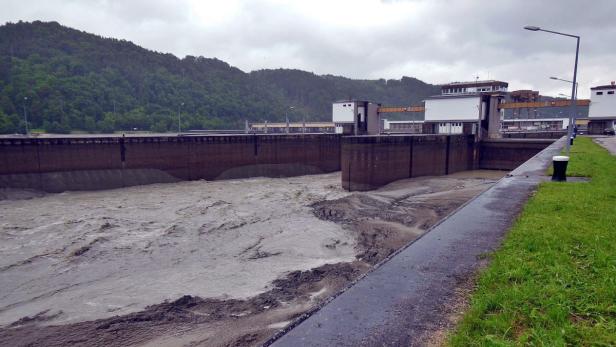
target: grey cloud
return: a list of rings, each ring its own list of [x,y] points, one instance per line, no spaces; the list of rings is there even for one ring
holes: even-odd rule
[[[616,35],[616,24],[613,19],[616,8],[616,1],[606,0],[588,1],[564,0],[535,1],[525,0],[478,1],[411,0],[413,8],[399,18],[383,18],[376,14],[358,18],[356,25],[346,25],[322,19],[332,9],[325,5],[317,10],[324,16],[310,16],[293,5],[266,0],[239,1],[231,14],[212,26],[195,20],[190,1],[151,0],[123,1],[100,0],[92,2],[50,0],[46,1],[0,1],[5,10],[0,16],[0,21],[35,20],[56,20],[63,24],[101,35],[127,39],[150,49],[173,53],[181,57],[188,54],[219,58],[246,71],[263,68],[298,68],[321,74],[333,74],[356,78],[399,78],[404,75],[417,77],[431,83],[470,79],[477,75],[511,81],[511,88],[534,88],[553,95],[568,89],[547,78],[552,74],[570,79],[575,43],[572,39],[523,30],[523,25],[535,25],[582,35],[580,65],[580,96],[587,96],[589,85],[616,80],[616,50],[612,44]],[[402,0],[381,1],[381,6],[395,8],[410,2]],[[217,3],[208,1],[205,9],[215,15]],[[366,6],[369,2],[353,2],[354,6]]]

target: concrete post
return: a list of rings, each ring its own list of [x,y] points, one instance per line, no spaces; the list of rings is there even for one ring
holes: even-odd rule
[[[289,134],[290,130],[290,128],[289,119],[287,115],[286,120],[286,133]]]

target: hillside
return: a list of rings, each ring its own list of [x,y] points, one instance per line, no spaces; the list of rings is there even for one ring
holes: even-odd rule
[[[26,105],[30,128],[38,128],[53,132],[67,132],[71,130],[102,132],[134,129],[160,131],[176,130],[177,126],[177,112],[181,107],[182,129],[220,129],[243,128],[243,121],[283,120],[290,105],[295,106],[290,118],[313,120],[329,120],[331,101],[348,97],[373,100],[392,105],[407,105],[439,92],[437,87],[406,76],[399,80],[356,80],[329,75],[321,76],[298,70],[263,70],[246,73],[217,59],[190,56],[180,59],[172,55],[147,50],[128,41],[102,37],[62,26],[58,22],[9,23],[0,27],[0,134],[24,131],[23,109]]]

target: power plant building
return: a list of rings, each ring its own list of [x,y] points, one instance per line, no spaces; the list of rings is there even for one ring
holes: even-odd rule
[[[335,133],[349,135],[379,134],[381,130],[381,126],[378,113],[379,104],[368,101],[356,100],[343,100],[332,103],[332,120],[335,126]]]
[[[501,99],[505,96],[508,86],[507,82],[492,80],[464,82],[457,82],[441,85],[441,95],[432,97],[425,100],[425,129],[431,133],[440,134],[475,134],[485,132],[493,133],[494,129],[490,129],[490,118],[495,118],[494,123],[498,121],[499,116],[497,106]]]
[[[609,85],[596,86],[591,88],[591,99],[588,120],[588,132],[591,134],[602,134],[607,129],[612,129],[616,128],[616,84],[613,80]]]
[[[389,133],[458,134],[472,134],[482,138],[518,137],[513,133],[542,132],[552,132],[555,136],[569,128],[570,104],[569,100],[544,97],[534,90],[520,90],[508,92],[508,82],[494,80],[449,83],[441,86],[441,94],[427,98],[421,106],[383,106],[374,102],[359,100],[343,100],[332,103],[332,120],[336,134],[359,135]],[[591,88],[591,100],[578,100],[575,117],[578,128],[589,133],[598,134],[616,127],[616,83]],[[415,112],[411,120],[396,120],[384,119],[386,114],[398,113]]]

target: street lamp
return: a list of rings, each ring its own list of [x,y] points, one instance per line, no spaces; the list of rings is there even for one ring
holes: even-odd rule
[[[26,105],[28,98],[26,97],[24,97],[24,101],[23,106],[24,113],[25,131],[26,136],[29,136],[29,130],[27,116],[26,109]]]
[[[525,26],[524,29],[532,31],[542,31],[554,34],[575,38],[577,40],[576,49],[574,69],[573,74],[571,98],[571,112],[569,120],[568,131],[568,137],[566,143],[566,150],[568,156],[570,152],[570,143],[572,135],[573,123],[573,119],[576,113],[576,103],[575,99],[576,95],[577,75],[577,69],[579,52],[580,36],[553,31],[545,29],[535,26]]]
[[[549,79],[561,81],[569,83],[573,83],[573,81],[568,80],[559,78],[557,77],[552,77],[554,76],[548,78],[551,78]],[[580,84],[576,82],[575,85],[575,98],[577,101],[578,84]]]
[[[184,104],[182,101],[178,107],[178,136],[181,132],[181,108]]]
[[[295,106],[290,106],[286,111],[285,117],[286,119],[286,132],[289,133],[289,115],[290,111],[293,111],[294,107]]]

